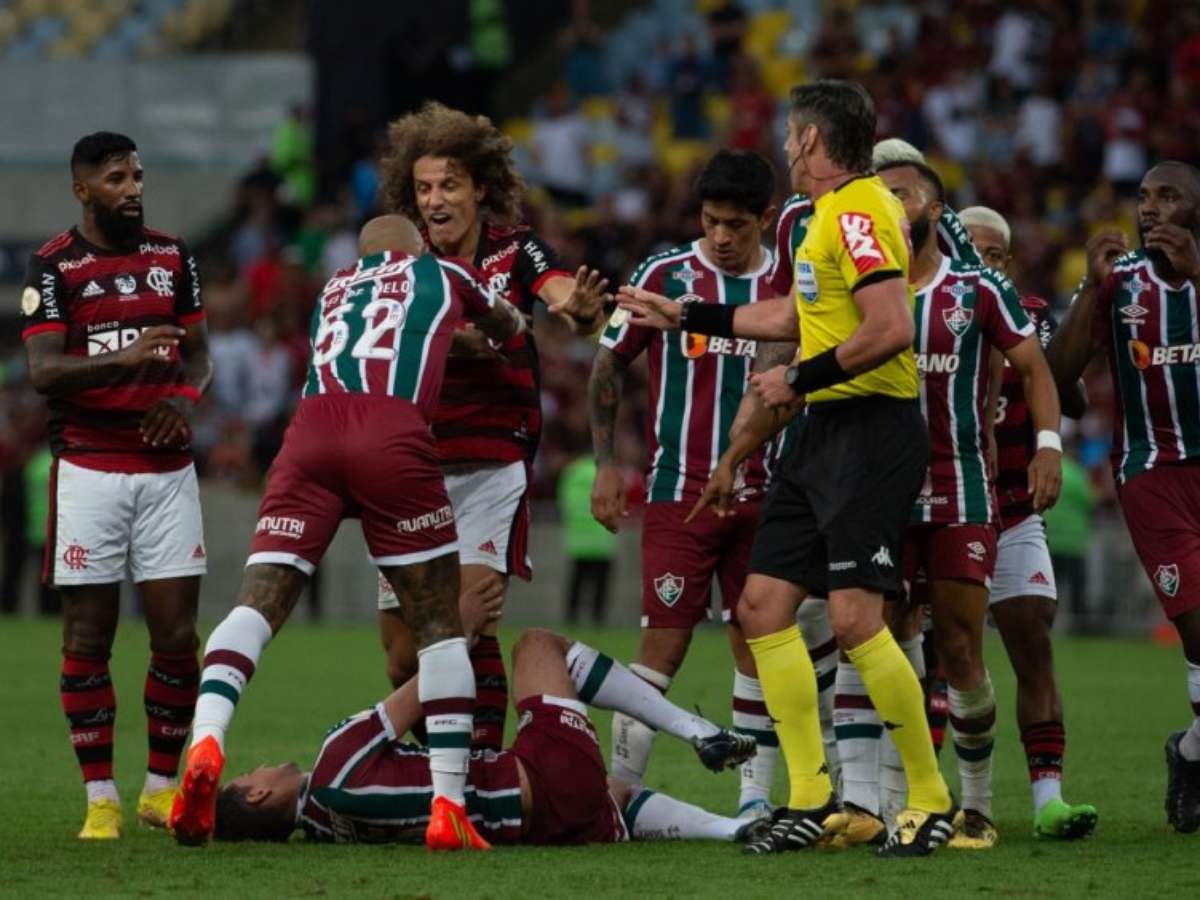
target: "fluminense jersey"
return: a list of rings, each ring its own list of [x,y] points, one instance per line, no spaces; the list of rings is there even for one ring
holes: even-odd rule
[[[1035,332],[1010,281],[991,270],[962,264],[945,257],[935,278],[916,294],[916,337],[914,345],[920,372],[920,403],[930,431],[930,466],[913,510],[912,521],[930,523],[987,523],[995,520],[994,501],[984,453],[985,441],[984,412],[988,391],[991,348],[1007,351]]]
[[[601,337],[601,344],[628,361],[648,350],[650,392],[646,427],[649,452],[648,502],[675,501],[699,496],[728,443],[729,430],[747,386],[757,344],[752,340],[660,331],[631,324],[625,311],[617,310]],[[631,283],[682,303],[693,302],[742,305],[772,296],[768,277],[774,258],[766,249],[758,269],[740,276],[726,274],[705,258],[697,241],[645,259],[634,275]],[[739,496],[747,498],[761,494],[766,480],[762,449],[748,459]]]
[[[64,334],[63,352],[84,358],[118,351],[134,343],[145,329],[165,325],[185,327],[205,319],[195,259],[180,239],[146,227],[138,243],[123,251],[105,250],[87,241],[75,227],[53,238],[32,255],[21,299],[22,340],[47,331]],[[106,471],[131,473],[176,470],[191,463],[190,449],[153,449],[143,441],[139,426],[146,411],[158,401],[175,396],[184,381],[182,364],[176,352],[169,363],[143,363],[110,383],[50,398],[50,447],[54,454],[86,467]]]
[[[996,486],[1000,507],[1001,531],[1019,523],[1033,514],[1032,499],[1028,489],[1028,468],[1035,451],[1035,434],[1028,404],[1024,394],[1023,380],[1015,368],[1006,363],[998,403],[994,433],[997,449],[997,464]],[[1021,297],[1021,305],[1034,325],[1043,349],[1047,346],[1057,324],[1046,300],[1034,296]]]
[[[465,266],[426,255],[416,257],[390,252],[363,257],[355,265],[339,271],[327,282],[314,312],[311,333],[312,352],[302,396],[348,392],[397,397],[416,404],[428,420],[432,419],[442,384],[444,368],[454,328],[462,318],[487,316],[495,301],[490,293]]]
[[[1095,319],[1096,338],[1106,349],[1115,389],[1117,414],[1114,424],[1112,463],[1115,477],[1120,484],[1160,464],[1200,458],[1200,318],[1196,290],[1189,282],[1175,290],[1158,277],[1144,251],[1138,250],[1117,258],[1110,276],[1101,287]]]
[[[390,843],[428,823],[433,795],[428,750],[399,742],[381,705],[342,721],[328,733],[298,801],[298,825],[310,840],[344,843]],[[468,815],[479,831],[490,843],[519,843],[522,832],[521,791],[515,756],[509,752],[475,751],[470,758],[465,795]]]

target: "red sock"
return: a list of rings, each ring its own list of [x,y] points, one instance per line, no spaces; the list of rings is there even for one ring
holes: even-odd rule
[[[933,677],[929,679],[929,684],[927,696],[927,717],[935,753],[939,755],[944,741],[949,709],[947,683],[940,666]]]
[[[1029,775],[1031,783],[1043,778],[1062,778],[1063,759],[1065,754],[1065,729],[1062,722],[1048,721],[1031,725],[1021,730],[1021,739],[1026,752]]]
[[[85,782],[113,779],[113,733],[116,711],[115,693],[111,681],[107,659],[87,658],[64,653],[60,684],[60,700],[70,726],[71,741]]]
[[[195,652],[183,654],[156,653],[152,654],[145,682],[144,699],[148,728],[148,772],[168,778],[176,776],[180,757],[186,744],[197,700],[200,673]]]
[[[473,748],[501,751],[508,703],[506,672],[498,639],[494,636],[481,635],[470,654],[476,681],[476,702],[474,710],[474,721]]]

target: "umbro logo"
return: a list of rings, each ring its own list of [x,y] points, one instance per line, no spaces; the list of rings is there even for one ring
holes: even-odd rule
[[[871,558],[871,562],[878,566],[895,567],[889,549],[885,546],[881,546]]]
[[[96,281],[91,280],[84,288],[81,292],[81,297],[86,298],[92,297],[104,294],[104,290]]]

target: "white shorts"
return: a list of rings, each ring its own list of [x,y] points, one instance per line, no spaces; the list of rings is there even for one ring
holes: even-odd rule
[[[52,483],[54,527],[52,582],[58,586],[114,583],[129,578],[133,583],[206,574],[207,563],[196,472],[192,465],[171,472],[126,474],[92,470],[59,458]]]
[[[1034,596],[1057,600],[1055,576],[1046,539],[1044,522],[1040,515],[1034,514],[1017,524],[1000,532],[997,545],[997,558],[991,586],[990,605],[1015,597]]]
[[[502,466],[458,471],[451,469],[444,473],[445,484],[454,513],[460,565],[485,565],[502,574],[523,574],[530,571],[531,565],[526,551],[528,523],[524,508],[528,486],[525,463],[516,462]],[[382,574],[379,579],[378,607],[382,610],[397,608],[398,601]]]

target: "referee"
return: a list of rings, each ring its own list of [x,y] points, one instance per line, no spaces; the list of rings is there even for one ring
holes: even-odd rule
[[[768,709],[774,720],[789,771],[790,802],[767,836],[746,850],[763,854],[803,848],[846,826],[825,766],[819,725],[815,676],[794,617],[807,594],[829,596],[829,617],[841,648],[856,665],[872,701],[902,757],[909,785],[909,802],[881,856],[924,856],[951,837],[958,811],[939,772],[926,723],[922,692],[917,676],[883,622],[883,595],[899,590],[901,538],[928,464],[927,426],[919,409],[907,227],[902,206],[870,170],[876,119],[870,95],[855,82],[824,80],[792,89],[786,148],[792,188],[813,198],[815,212],[794,260],[794,296],[734,307],[677,303],[639,289],[622,287],[621,303],[636,324],[720,336],[779,341],[800,339],[799,362],[751,377],[762,406],[777,409],[808,405],[798,438],[778,474],[760,516],[748,577],[737,612],[756,661]]]

